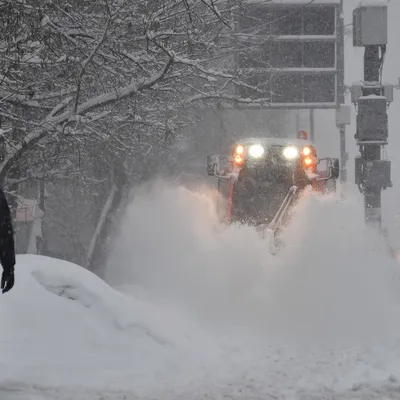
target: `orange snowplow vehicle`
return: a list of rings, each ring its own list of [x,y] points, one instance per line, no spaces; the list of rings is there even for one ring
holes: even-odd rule
[[[275,232],[285,223],[289,212],[298,197],[306,187],[310,186],[315,190],[324,191],[324,182],[337,179],[339,175],[339,161],[335,158],[318,158],[315,145],[307,139],[297,138],[269,138],[253,137],[240,140],[234,144],[232,152],[230,156],[211,155],[207,156],[207,174],[217,178],[219,195],[218,207],[221,218],[230,223],[239,223],[256,226],[266,226]]]

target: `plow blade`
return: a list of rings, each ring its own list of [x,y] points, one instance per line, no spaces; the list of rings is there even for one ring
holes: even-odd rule
[[[291,205],[295,199],[298,193],[298,189],[296,186],[292,186],[289,190],[284,200],[280,206],[275,216],[269,224],[259,225],[256,229],[262,238],[266,241],[269,253],[275,255],[279,251],[283,244],[279,238],[279,233],[282,227],[286,221],[288,214]]]

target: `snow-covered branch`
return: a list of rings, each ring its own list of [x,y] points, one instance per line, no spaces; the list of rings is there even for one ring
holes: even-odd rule
[[[116,149],[129,153],[129,149],[134,148],[136,139],[144,137],[148,145],[140,148],[146,153],[178,127],[186,126],[190,117],[179,111],[200,102],[224,101],[242,103],[268,104],[268,99],[253,100],[235,94],[235,88],[240,87],[260,93],[260,89],[245,82],[240,72],[230,67],[229,58],[234,54],[237,40],[231,33],[230,12],[241,4],[240,0],[225,1],[221,0],[156,0],[145,3],[129,0],[104,3],[96,9],[76,2],[74,7],[64,7],[58,1],[44,5],[38,0],[30,0],[29,6],[21,6],[14,11],[11,0],[3,0],[10,26],[7,45],[0,45],[0,59],[4,54],[4,82],[0,83],[0,110],[5,126],[19,125],[10,139],[12,144],[0,164],[0,177],[5,177],[15,164],[30,152],[52,150],[58,147],[49,143],[74,143],[78,146],[85,146],[89,143],[113,143]],[[115,117],[129,114],[133,117],[127,122]],[[12,28],[18,38],[18,46],[12,36]],[[34,59],[33,63],[23,63],[28,59]],[[85,147],[85,152],[90,151],[90,147]]]

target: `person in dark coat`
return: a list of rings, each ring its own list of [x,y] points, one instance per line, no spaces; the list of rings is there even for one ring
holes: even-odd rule
[[[15,280],[14,275],[14,269],[16,261],[15,256],[14,229],[13,229],[10,209],[3,190],[0,187],[0,262],[3,268],[3,271],[1,279],[1,285],[2,293],[5,293],[9,291],[13,288]]]

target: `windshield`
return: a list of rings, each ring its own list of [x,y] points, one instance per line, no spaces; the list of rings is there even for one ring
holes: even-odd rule
[[[284,146],[270,146],[262,157],[257,159],[249,159],[239,173],[238,180],[233,184],[232,203],[232,213],[235,220],[257,225],[273,218],[292,184],[293,184],[293,176],[296,170],[298,163],[285,157],[283,153]]]
[[[239,180],[249,179],[250,178],[260,182],[266,181],[271,182],[284,179],[284,177],[288,175],[295,165],[293,161],[287,159],[283,154],[283,146],[270,146],[261,158],[254,158],[248,157],[246,164],[242,169],[239,175]]]

